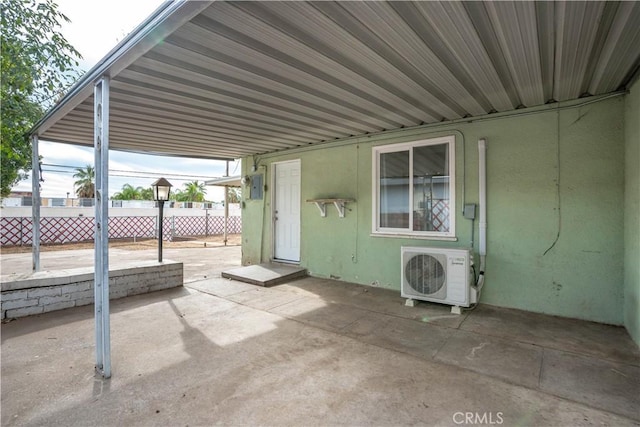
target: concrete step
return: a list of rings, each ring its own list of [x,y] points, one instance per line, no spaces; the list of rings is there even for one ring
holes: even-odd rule
[[[222,277],[260,286],[269,286],[290,281],[307,276],[307,269],[297,266],[286,265],[270,263],[263,264],[246,266],[232,269],[226,270],[221,273]]]

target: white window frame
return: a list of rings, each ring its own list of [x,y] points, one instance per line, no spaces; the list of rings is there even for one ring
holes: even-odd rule
[[[402,143],[378,146],[372,148],[372,236],[402,236],[438,240],[455,240],[456,199],[455,160],[455,136],[445,136]],[[413,231],[413,204],[414,196],[413,173],[413,148],[431,145],[441,145],[448,144],[449,168],[449,189],[450,193],[449,208],[449,232],[427,231]],[[380,226],[380,155],[384,153],[400,152],[408,150],[409,154],[409,228],[384,228]]]

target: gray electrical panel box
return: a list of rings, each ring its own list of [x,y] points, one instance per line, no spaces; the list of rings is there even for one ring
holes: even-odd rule
[[[465,204],[464,207],[463,212],[463,216],[467,219],[474,220],[476,216],[476,205],[474,204]]]
[[[263,191],[264,187],[263,180],[263,174],[255,174],[250,177],[251,182],[250,187],[250,199],[259,200],[263,198]]]

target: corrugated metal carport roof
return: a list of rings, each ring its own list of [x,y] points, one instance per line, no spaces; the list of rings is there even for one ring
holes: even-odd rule
[[[173,155],[228,159],[319,143],[356,135],[482,115],[622,90],[634,79],[640,66],[640,2],[214,2],[165,3],[79,82],[61,102],[33,129],[44,140],[93,145],[93,84],[102,74],[111,76],[110,148]]]

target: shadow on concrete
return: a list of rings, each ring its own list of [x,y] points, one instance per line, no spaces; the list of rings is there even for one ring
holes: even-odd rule
[[[37,328],[14,322],[3,327],[2,375],[2,425],[209,425],[213,424],[322,425],[361,425],[451,424],[455,412],[500,413],[505,425],[554,425],[596,424],[631,425],[638,421],[638,366],[588,357],[591,377],[617,369],[620,378],[607,374],[607,382],[580,380],[585,372],[578,369],[562,377],[562,363],[581,363],[566,356],[598,339],[595,335],[570,342],[571,351],[560,352],[547,367],[559,381],[530,383],[532,370],[542,378],[544,345],[525,342],[536,337],[517,335],[517,329],[536,319],[536,330],[544,330],[545,319],[523,315],[519,321],[509,312],[487,306],[463,317],[447,314],[448,308],[431,304],[411,308],[402,306],[403,300],[391,291],[309,278],[273,288],[258,288],[219,279],[198,283],[203,292],[190,289],[172,290],[132,297],[112,306],[112,340],[113,378],[98,386],[90,374],[94,348],[75,345],[93,338],[92,312],[77,314],[78,308],[40,316],[39,322],[58,322]],[[511,322],[498,329],[491,326],[502,314]],[[567,387],[581,390],[582,395],[568,395]],[[215,295],[219,288],[225,297]]]
[[[90,319],[93,321],[94,317],[94,304],[84,306],[74,307],[62,310],[15,319],[6,322],[7,325],[16,322],[20,322],[20,328],[3,328],[1,338],[2,344],[6,339],[11,339],[24,334],[29,334],[63,326],[70,323],[86,321]],[[119,313],[124,310],[129,310],[166,300],[168,298],[177,298],[183,296],[188,295],[190,291],[183,287],[179,287],[166,290],[162,290],[145,294],[116,299],[110,301],[110,310],[111,314]]]

